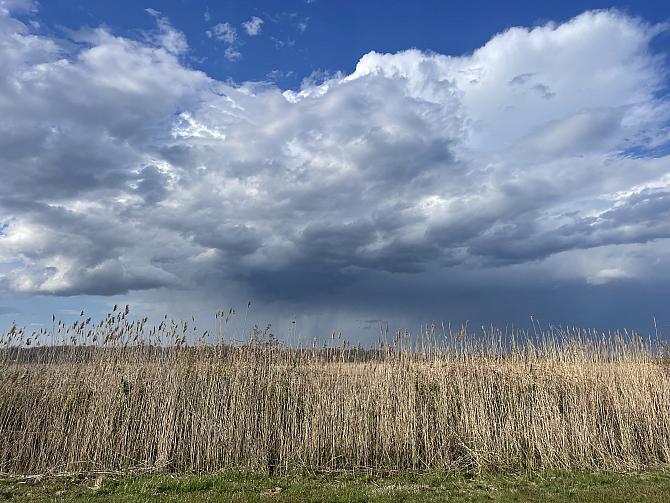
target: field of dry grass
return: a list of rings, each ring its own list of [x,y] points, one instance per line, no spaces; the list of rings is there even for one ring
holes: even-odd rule
[[[260,330],[244,344],[229,344],[219,335],[204,334],[198,343],[187,324],[166,322],[150,328],[145,319],[130,321],[127,311],[115,311],[97,325],[85,319],[70,326],[58,325],[52,333],[29,334],[14,327],[1,338],[0,360],[0,473],[19,474],[153,469],[174,472],[212,472],[229,469],[279,474],[297,471],[322,472],[493,471],[514,472],[542,469],[571,470],[631,470],[667,464],[670,459],[670,370],[657,341],[626,333],[605,335],[589,331],[555,328],[530,335],[489,330],[476,335],[429,325],[414,337],[406,332],[383,334],[376,350],[352,348],[334,338],[328,347],[286,348]]]

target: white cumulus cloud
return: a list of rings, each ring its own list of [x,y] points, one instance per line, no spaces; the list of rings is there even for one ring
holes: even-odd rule
[[[264,21],[260,18],[254,15],[249,21],[242,23],[242,25],[249,36],[258,36],[261,32]]]
[[[392,54],[366,53],[351,74],[331,73],[305,81],[299,91],[284,90],[266,83],[226,84],[183,65],[178,56],[187,50],[184,37],[154,10],[158,25],[154,41],[136,41],[96,29],[85,47],[37,34],[7,13],[0,15],[0,216],[0,288],[11,292],[107,295],[165,287],[221,294],[241,290],[257,297],[290,302],[371,303],[377,298],[392,306],[394,292],[433,303],[448,289],[456,303],[463,289],[543,288],[545,284],[558,285],[647,282],[670,277],[670,264],[663,250],[670,240],[670,184],[667,157],[643,154],[667,140],[668,101],[662,95],[667,68],[649,45],[660,28],[615,11],[588,12],[565,23],[506,30],[469,55],[455,57],[412,50]],[[235,28],[223,22],[211,34],[227,43],[226,58],[240,59]]]
[[[232,44],[236,42],[238,37],[236,28],[231,25],[227,22],[219,23],[212,27],[211,33],[214,38],[221,40],[229,44]]]

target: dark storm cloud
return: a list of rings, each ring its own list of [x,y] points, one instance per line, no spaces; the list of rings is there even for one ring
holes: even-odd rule
[[[542,298],[543,292],[629,281],[641,285],[670,271],[662,245],[670,235],[670,187],[666,158],[628,158],[619,154],[636,147],[662,144],[669,103],[660,98],[666,70],[648,47],[658,28],[614,11],[586,13],[566,23],[504,32],[468,56],[451,57],[411,50],[394,54],[367,53],[351,75],[334,74],[319,82],[306,80],[299,91],[285,91],[266,83],[226,84],[187,67],[182,59],[188,48],[185,38],[158,11],[150,11],[158,26],[141,41],[115,36],[106,29],[79,31],[68,41],[38,35],[4,9],[0,15],[0,191],[0,285],[11,292],[60,295],[113,295],[144,290],[146,296],[180,290],[198,298],[232,295],[238,290],[270,302],[338,306],[342,309],[400,309],[398,298],[413,312],[434,312],[449,302],[470,313],[468,306],[512,291],[520,299]]]
[[[573,222],[539,232],[534,227],[534,222],[525,222],[511,223],[494,232],[478,236],[469,246],[471,253],[488,257],[495,261],[523,262],[530,260],[539,260],[553,254],[568,250],[594,248],[609,245],[644,243],[649,241],[670,238],[670,191],[653,191],[648,189],[632,195],[621,201],[613,208],[593,217],[577,218]]]

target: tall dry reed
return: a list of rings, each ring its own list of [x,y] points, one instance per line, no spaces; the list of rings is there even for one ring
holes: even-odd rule
[[[435,326],[424,327],[416,338],[404,331],[383,339],[376,350],[353,348],[333,340],[330,348],[284,349],[266,332],[257,329],[246,344],[207,343],[208,333],[196,344],[190,325],[165,321],[149,328],[146,319],[129,322],[127,310],[117,310],[95,326],[88,319],[31,335],[14,327],[2,337],[0,356],[0,473],[26,473],[147,468],[175,471],[213,471],[230,468],[274,472],[294,470],[449,470],[472,469],[523,470],[539,468],[576,469],[632,469],[670,461],[670,369],[655,343],[627,333],[610,335],[574,329],[553,329],[532,335],[489,330],[477,337]]]

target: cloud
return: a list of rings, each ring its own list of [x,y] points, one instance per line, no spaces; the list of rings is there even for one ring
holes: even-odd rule
[[[220,23],[212,27],[211,32],[209,32],[215,39],[223,41],[228,44],[232,44],[236,42],[238,37],[236,28],[229,24],[230,23],[224,22],[226,23]]]
[[[295,45],[295,41],[291,39],[289,39],[283,40],[273,36],[269,37],[274,43],[276,48],[279,49],[286,47],[292,47]]]
[[[605,284],[615,280],[625,279],[631,276],[625,271],[621,269],[617,268],[610,268],[608,269],[603,269],[599,270],[593,275],[588,277],[587,280],[590,284],[599,285]]]
[[[0,11],[4,12],[5,16],[11,13],[37,12],[38,8],[37,2],[33,0],[0,0]]]
[[[242,58],[242,54],[233,46],[228,46],[224,52],[224,57],[229,61],[233,62],[238,61]]]
[[[216,25],[210,30],[206,32],[207,36],[224,42],[227,46],[224,52],[224,56],[228,61],[233,62],[239,61],[242,57],[242,55],[238,48],[238,37],[236,28],[226,22],[224,23],[220,23]]]
[[[320,72],[304,80],[300,90],[283,90],[269,82],[226,84],[185,66],[178,58],[187,48],[169,22],[153,10],[159,28],[155,39],[131,40],[97,28],[82,45],[43,36],[6,14],[0,17],[0,169],[4,181],[0,188],[0,283],[7,291],[59,295],[109,295],[141,291],[158,296],[164,288],[202,299],[243,294],[272,303],[374,311],[354,319],[387,318],[388,311],[435,309],[447,302],[467,313],[483,303],[504,315],[497,301],[513,290],[535,307],[553,291],[576,299],[592,285],[648,285],[670,276],[670,262],[663,251],[670,238],[670,181],[667,155],[629,157],[626,152],[667,142],[668,101],[664,97],[666,67],[649,45],[660,28],[615,11],[588,12],[564,24],[509,29],[470,54],[456,57],[410,50],[392,54],[367,53],[350,74]],[[225,22],[212,30],[212,37],[226,42],[226,58],[239,59],[236,30]]]
[[[294,74],[294,70],[284,71],[278,69],[274,69],[266,74],[267,79],[272,82],[277,82],[286,79],[290,77]]]
[[[263,20],[257,16],[253,16],[249,21],[242,23],[242,25],[249,36],[256,36],[260,34],[262,28]]]
[[[174,29],[167,18],[166,18],[158,11],[154,9],[148,8],[144,10],[150,15],[155,18],[160,32],[154,37],[158,45],[164,48],[169,52],[176,54],[184,54],[188,49],[188,45],[184,34]]]
[[[516,85],[524,85],[528,82],[530,81],[534,74],[532,73],[523,73],[513,77],[509,82],[509,85],[515,86]]]

